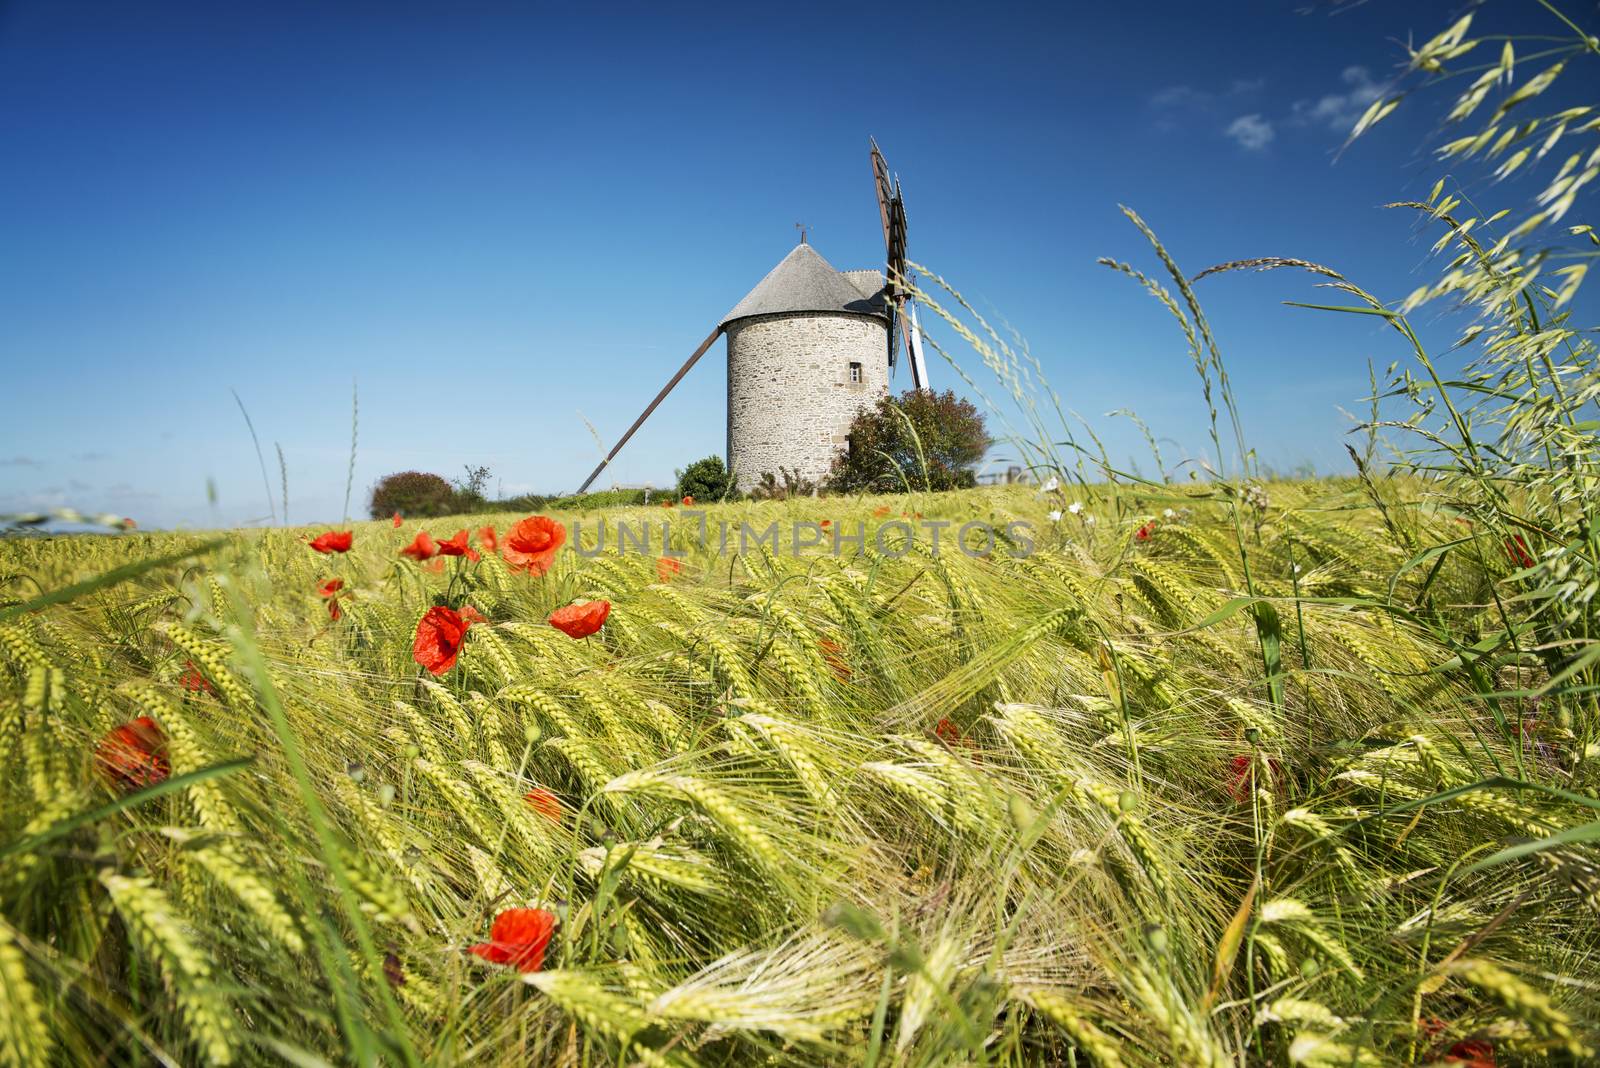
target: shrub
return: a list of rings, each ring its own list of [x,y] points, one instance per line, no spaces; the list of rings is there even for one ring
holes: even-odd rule
[[[385,476],[372,487],[368,513],[374,518],[385,518],[396,512],[408,517],[424,518],[451,514],[458,510],[456,492],[449,482],[439,475],[414,471],[406,471]]]
[[[721,457],[713,454],[693,463],[680,473],[677,486],[678,497],[690,496],[700,503],[711,503],[737,497],[737,491]]]
[[[814,496],[819,488],[815,482],[802,478],[797,469],[793,471],[780,466],[778,474],[770,472],[763,473],[760,482],[750,489],[750,498],[757,500],[784,500],[795,497]]]
[[[828,478],[829,488],[837,492],[902,492],[913,489],[945,490],[975,486],[976,477],[972,469],[982,458],[990,443],[981,414],[972,404],[949,391],[913,390],[906,391],[897,399],[885,396],[872,408],[864,409],[851,424],[848,450],[836,458]]]

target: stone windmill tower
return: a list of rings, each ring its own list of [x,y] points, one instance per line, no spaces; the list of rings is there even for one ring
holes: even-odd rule
[[[905,212],[897,181],[891,182],[886,164],[874,141],[871,159],[886,248],[886,270],[836,271],[802,236],[801,241],[723,318],[618,441],[577,492],[586,490],[661,402],[721,335],[727,334],[728,376],[727,462],[742,492],[761,482],[763,474],[785,470],[817,483],[826,476],[836,455],[849,447],[848,429],[856,414],[885,395],[900,343],[904,343],[915,388],[924,388],[927,382],[914,303],[907,287]]]
[[[741,492],[760,482],[762,474],[786,469],[809,481],[822,481],[839,451],[848,447],[847,431],[856,414],[888,392],[891,321],[882,276],[877,270],[838,272],[803,239],[718,325],[727,336],[728,388],[727,459]]]

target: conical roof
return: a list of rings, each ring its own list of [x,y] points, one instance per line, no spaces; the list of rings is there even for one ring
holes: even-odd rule
[[[882,315],[880,301],[864,296],[860,288],[833,267],[807,243],[802,242],[771,270],[724,318],[719,325],[726,326],[729,322],[747,317],[802,312],[841,312],[868,315]]]

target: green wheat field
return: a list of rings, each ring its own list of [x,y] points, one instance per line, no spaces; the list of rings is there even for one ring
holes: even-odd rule
[[[1472,38],[1471,15],[1411,51],[1400,94],[1375,101],[1354,134],[1389,115],[1408,92],[1463,74],[1439,154],[1451,167],[1540,172],[1544,191],[1490,215],[1450,181],[1395,206],[1438,257],[1416,293],[1384,300],[1327,266],[1282,257],[1182,268],[1130,209],[1132,262],[1107,258],[1108,282],[1141,287],[1172,322],[1176,366],[1192,363],[1210,434],[1203,456],[1164,457],[1147,427],[1154,476],[1119,466],[1044,380],[1041,364],[930,271],[913,295],[965,348],[937,352],[1002,425],[993,429],[1029,483],[934,494],[907,469],[901,495],[702,503],[711,527],[827,521],[851,543],[699,545],[681,507],[437,519],[369,522],[318,528],[0,537],[0,1065],[894,1066],[1579,1065],[1600,1054],[1600,363],[1581,282],[1600,241],[1576,216],[1600,184],[1599,111],[1546,97],[1565,66],[1600,57],[1600,40],[1544,2],[1528,6],[1532,38]],[[1358,316],[1377,355],[1345,477],[1281,481],[1258,462],[1200,298],[1241,270],[1274,272],[1305,317]],[[598,520],[654,528],[652,552],[595,551]],[[976,553],[954,551],[948,532],[970,522],[1030,533]],[[511,531],[582,528],[551,552]],[[905,529],[951,522],[941,551]],[[682,557],[659,558],[664,520]]]

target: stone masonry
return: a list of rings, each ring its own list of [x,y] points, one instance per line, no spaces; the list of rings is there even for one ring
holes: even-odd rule
[[[728,363],[728,460],[741,492],[759,484],[763,473],[772,472],[781,482],[780,465],[818,483],[825,478],[836,454],[846,448],[848,427],[859,410],[876,403],[888,390],[887,323],[881,316],[843,312],[796,312],[739,318],[726,324]],[[852,382],[851,363],[859,365],[860,382]]]

